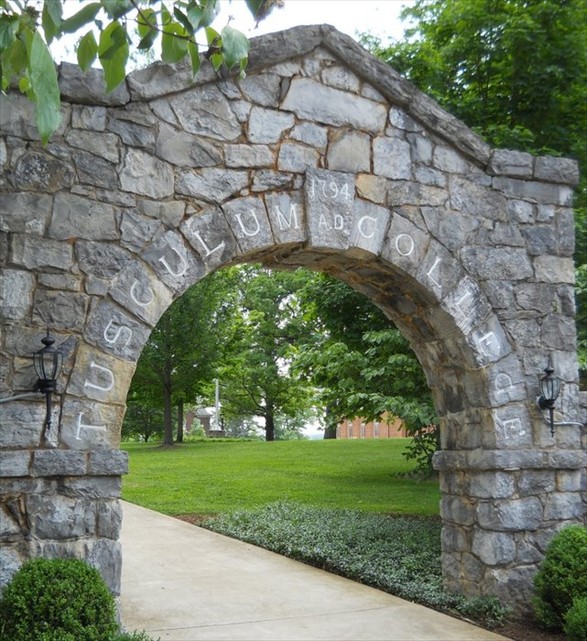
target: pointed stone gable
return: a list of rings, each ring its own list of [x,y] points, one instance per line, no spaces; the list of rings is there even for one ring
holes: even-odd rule
[[[116,594],[120,578],[119,517],[110,522],[101,515],[119,515],[120,476],[126,472],[126,459],[118,448],[126,395],[138,357],[152,329],[173,300],[209,273],[230,264],[253,261],[280,268],[306,267],[331,273],[371,298],[408,338],[425,371],[440,419],[442,448],[435,457],[442,493],[444,575],[447,588],[471,595],[493,594],[524,609],[529,603],[533,575],[550,536],[559,526],[584,520],[585,457],[580,427],[585,418],[578,387],[573,295],[572,189],[579,177],[573,161],[494,149],[399,75],[331,26],[301,27],[252,40],[247,78],[216,74],[205,60],[195,80],[188,66],[156,64],[132,74],[113,94],[105,94],[100,73],[63,63],[59,70],[63,101],[63,125],[45,148],[38,142],[31,104],[19,94],[0,95],[0,260],[2,267],[0,294],[0,401],[30,391],[36,382],[30,360],[48,324],[64,354],[64,371],[58,383],[51,433],[43,431],[44,403],[40,397],[15,398],[0,405],[0,589],[28,556],[84,556],[100,569]],[[538,378],[550,358],[565,383],[557,408],[557,427],[554,438],[536,405]]]

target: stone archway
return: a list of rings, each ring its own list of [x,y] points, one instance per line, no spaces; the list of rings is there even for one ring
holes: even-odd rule
[[[98,566],[115,594],[120,585],[120,479],[128,465],[118,446],[126,394],[143,344],[164,310],[187,288],[218,267],[251,260],[278,267],[305,267],[326,271],[349,283],[379,305],[410,341],[425,370],[441,420],[442,448],[436,458],[442,486],[443,566],[447,587],[470,595],[493,594],[524,607],[528,603],[532,577],[553,533],[567,523],[584,521],[585,455],[583,451],[574,323],[572,188],[578,177],[573,161],[492,149],[423,94],[332,27],[300,27],[254,40],[247,79],[219,78],[206,64],[194,83],[189,68],[157,64],[135,73],[113,95],[104,95],[98,72],[83,76],[76,66],[60,66],[64,125],[45,149],[39,143],[28,102],[14,93],[1,99],[0,161],[3,165],[0,255],[3,261],[1,394],[6,397],[32,389],[35,381],[29,359],[49,324],[66,356],[52,431],[43,433],[44,404],[36,399],[16,399],[1,405],[0,466],[2,478],[0,584],[4,584],[25,559],[36,556],[79,556]],[[539,376],[551,356],[565,385],[554,439],[535,405]]]

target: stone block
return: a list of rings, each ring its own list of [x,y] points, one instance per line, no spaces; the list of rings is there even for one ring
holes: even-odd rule
[[[67,240],[71,238],[81,238],[91,240],[114,240],[118,238],[118,234],[115,213],[115,209],[110,205],[71,194],[65,193],[59,193],[55,197],[52,220],[48,230],[49,237],[58,240]]]
[[[98,106],[72,105],[72,127],[79,129],[104,132],[106,126],[106,122],[107,112],[105,107]]]
[[[261,170],[254,172],[253,183],[251,187],[251,192],[268,192],[284,188],[291,188],[294,182],[292,173],[287,173],[270,170]]]
[[[144,263],[132,262],[126,265],[117,276],[110,291],[112,298],[133,314],[151,326],[155,326],[163,312],[168,308],[172,301],[171,291],[145,267]]]
[[[451,148],[439,145],[436,145],[433,150],[432,162],[433,166],[441,171],[452,173],[464,173],[467,169],[467,163],[456,151]]]
[[[169,164],[141,150],[129,148],[126,153],[120,173],[120,185],[123,190],[157,199],[168,197],[174,194],[174,172]]]
[[[274,238],[276,243],[283,244],[302,242],[306,239],[306,223],[304,206],[300,192],[282,192],[266,194],[265,201],[267,212]]]
[[[360,172],[370,172],[371,143],[368,135],[357,132],[350,131],[334,135],[330,142],[327,156],[328,166],[329,170],[355,173]]]
[[[364,253],[377,256],[380,255],[388,227],[391,215],[388,209],[367,201],[356,198],[354,202],[354,216],[352,225],[352,229],[349,240],[349,253],[353,255],[363,256]]]
[[[513,561],[516,557],[516,546],[513,535],[502,532],[497,532],[476,530],[473,535],[472,552],[485,564],[491,566],[504,565]]]
[[[123,83],[110,93],[106,93],[102,69],[91,68],[84,74],[79,66],[66,62],[59,64],[59,83],[62,99],[69,100],[77,104],[104,105],[121,105],[127,103],[130,99],[126,85]]]
[[[285,142],[280,147],[277,166],[280,172],[293,172],[302,173],[311,168],[315,168],[318,166],[320,155],[315,149],[298,144],[289,142]]]
[[[176,293],[180,293],[201,279],[204,275],[204,265],[199,258],[185,242],[182,236],[174,231],[169,231],[154,240],[142,253],[143,260],[148,263],[163,282]]]
[[[206,140],[200,136],[192,135],[161,122],[159,129],[156,144],[156,152],[159,157],[168,162],[181,167],[212,167],[222,163],[222,152],[219,145]]]
[[[120,158],[119,141],[118,137],[114,134],[110,133],[101,133],[94,130],[88,131],[77,129],[71,129],[66,133],[65,138],[69,145],[75,148],[83,150],[95,156],[98,156],[111,163],[118,163]]]
[[[474,501],[464,497],[445,495],[441,498],[440,511],[444,522],[449,522],[463,526],[471,526],[475,521],[475,510],[476,506]]]
[[[584,504],[580,492],[565,492],[563,493],[554,493],[547,497],[544,510],[544,517],[546,520],[567,521],[580,521],[584,516]]]
[[[17,266],[22,266],[31,270],[50,267],[62,271],[69,271],[73,265],[73,248],[70,244],[57,241],[28,234],[13,234],[11,240],[11,262]]]
[[[263,200],[255,195],[250,197],[232,200],[222,207],[227,221],[235,237],[241,252],[245,254],[271,246],[274,242],[269,221]]]
[[[541,501],[533,496],[521,499],[488,501],[480,503],[477,509],[478,522],[481,527],[488,530],[503,531],[534,530],[538,528],[543,519],[543,507]]]
[[[209,272],[216,267],[225,264],[239,254],[239,249],[222,210],[218,207],[210,207],[186,219],[181,226],[181,231],[187,240],[200,257]]]
[[[398,138],[377,137],[373,143],[373,174],[397,180],[409,180],[412,176],[411,149],[409,143]]]
[[[121,546],[119,542],[108,539],[99,539],[93,543],[89,544],[86,559],[89,564],[98,569],[101,575],[113,595],[120,595],[120,588],[122,564],[122,557]]]
[[[471,475],[469,487],[469,496],[488,499],[491,498],[508,498],[514,495],[515,489],[514,478],[512,474],[504,472],[482,472]]]
[[[302,122],[294,127],[290,134],[290,138],[299,141],[320,151],[325,151],[328,141],[328,129],[310,122]]]
[[[10,321],[21,321],[30,315],[31,307],[33,302],[34,278],[30,272],[22,270],[16,270],[4,269],[0,281],[0,318]]]
[[[128,387],[135,369],[135,364],[118,358],[86,345],[79,345],[74,368],[72,372],[67,390],[70,395],[96,400],[105,403],[117,403],[124,404]]]
[[[176,191],[180,194],[195,197],[211,203],[218,204],[233,196],[238,194],[248,185],[249,179],[248,172],[231,169],[210,168],[197,171],[180,171],[176,181]]]
[[[272,167],[274,163],[273,153],[268,145],[256,145],[230,144],[225,146],[226,166],[234,168],[255,168]]]
[[[326,85],[339,89],[355,93],[359,92],[361,81],[352,71],[342,66],[337,65],[334,65],[323,68],[320,75],[322,82]]]
[[[387,116],[387,109],[381,104],[340,90],[325,86],[309,78],[294,78],[291,83],[289,90],[282,104],[282,109],[293,112],[300,118],[321,123],[340,126],[349,125],[357,129],[380,134],[384,129]]]
[[[286,131],[292,128],[295,123],[295,119],[293,114],[280,111],[267,109],[260,107],[254,107],[251,111],[248,126],[248,138],[251,143],[260,144],[273,144],[279,142]]]
[[[384,178],[367,174],[359,174],[356,179],[356,185],[357,193],[360,197],[378,204],[385,204],[387,196],[387,182]]]
[[[180,201],[160,202],[149,200],[139,200],[137,204],[137,209],[146,216],[157,219],[167,226],[174,228],[178,226],[182,220],[185,212],[185,203]]]
[[[120,438],[120,431],[124,414],[124,405],[111,405],[89,401],[85,398],[79,399],[66,395],[63,405],[63,409],[61,418],[60,443],[73,450],[111,450],[119,446]]]
[[[266,107],[277,107],[281,91],[281,77],[270,72],[266,72],[260,75],[249,75],[238,83],[242,92],[250,102]]]
[[[139,357],[143,347],[150,333],[149,328],[123,312],[119,307],[107,301],[102,301],[98,306],[94,308],[89,317],[84,336],[87,341],[105,351],[125,360],[135,362]]]
[[[21,477],[28,476],[30,473],[29,469],[32,456],[31,451],[21,450],[15,451],[0,451],[0,477]]]
[[[33,458],[33,462],[31,470],[33,475],[46,477],[55,476],[76,476],[85,475],[87,471],[87,457],[85,452],[65,450],[35,450]]]
[[[49,219],[53,204],[53,197],[47,194],[31,193],[0,193],[0,231],[18,233],[42,235]]]
[[[517,151],[501,149],[497,149],[492,152],[489,164],[488,169],[495,174],[501,174],[509,176],[529,179],[533,176],[534,157],[528,153]]]
[[[542,156],[535,159],[534,177],[538,180],[542,180],[549,182],[565,184],[574,186],[579,183],[579,169],[577,161],[572,159],[548,156]]]
[[[123,516],[120,501],[115,500],[109,501],[100,501],[97,507],[98,530],[97,532],[98,536],[116,541],[118,540],[122,523]]]
[[[347,249],[352,225],[355,187],[355,175],[323,170],[307,170],[306,175],[306,183],[304,189],[305,207],[307,219],[309,240],[312,246],[343,249]]]
[[[23,401],[14,401],[2,405],[2,410],[0,414],[0,447],[9,448],[33,448],[41,446],[41,437],[46,411],[44,399],[38,403],[34,403]]]
[[[11,579],[21,566],[23,564],[24,560],[18,552],[18,551],[14,546],[13,548],[3,545],[0,549],[0,592],[10,583]]]
[[[120,450],[99,450],[90,452],[89,457],[88,473],[95,476],[102,475],[122,475],[128,473],[128,453]]]
[[[220,90],[212,84],[196,87],[191,90],[164,99],[170,106],[183,130],[189,133],[229,142],[237,139],[241,134],[241,126],[231,108],[229,102]],[[161,101],[156,101],[152,106],[156,113]]]
[[[41,326],[46,325],[54,329],[66,330],[78,332],[83,328],[90,299],[85,294],[81,293],[36,289],[34,300],[33,321]]]
[[[31,495],[27,497],[27,509],[31,522],[31,536],[40,539],[65,539],[76,538],[94,535],[96,530],[96,514],[89,501],[76,499],[57,495],[50,496],[42,495]]]
[[[84,476],[82,477],[71,477],[63,479],[59,484],[59,493],[65,496],[70,497],[86,499],[94,501],[100,499],[119,499],[121,492],[121,481],[120,477],[110,476]]]

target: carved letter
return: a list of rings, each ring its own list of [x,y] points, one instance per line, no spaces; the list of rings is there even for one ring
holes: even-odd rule
[[[152,303],[154,299],[154,293],[150,288],[146,287],[145,290],[150,293],[150,299],[147,301],[143,301],[139,300],[135,294],[135,290],[140,283],[136,278],[130,290],[130,295],[133,301],[137,304],[143,307],[146,307]]]
[[[364,216],[359,219],[357,225],[358,231],[364,238],[368,239],[373,237],[375,233],[376,226],[376,222],[377,222],[375,218],[371,216]],[[371,225],[369,225],[370,229],[370,232],[367,232],[363,227],[366,221],[370,221]]]
[[[210,256],[214,252],[223,250],[225,246],[225,241],[221,241],[219,245],[211,249],[208,246],[201,236],[199,232],[195,231],[193,234],[201,244],[206,252],[206,257]]]
[[[93,361],[90,364],[90,368],[98,370],[99,372],[103,372],[108,379],[109,379],[109,383],[104,386],[93,383],[87,379],[84,384],[84,387],[88,387],[96,389],[103,391],[109,391],[113,389],[114,383],[114,376],[113,372],[109,369],[105,367],[99,365]]]
[[[295,203],[291,203],[290,210],[289,218],[288,220],[278,207],[276,209],[279,226],[282,231],[287,228],[292,228],[292,217],[294,221],[294,229],[299,229],[299,224],[297,212]]]
[[[507,373],[501,372],[496,377],[494,383],[495,389],[498,394],[506,392],[513,387],[512,379]]]
[[[334,229],[338,230],[342,230],[344,227],[344,219],[341,215],[337,214],[334,214]]]
[[[433,278],[432,273],[437,267],[441,262],[440,258],[436,257],[436,259],[433,265],[427,273],[426,275],[429,277],[433,284],[442,289],[442,285],[438,282]]]
[[[161,262],[171,275],[176,277],[182,276],[186,273],[188,266],[187,262],[184,257],[180,255],[178,251],[174,247],[169,247],[177,256],[179,259],[179,267],[178,271],[174,271],[170,264],[167,261],[164,256],[160,257],[157,262]]]
[[[514,418],[503,421],[497,421],[503,429],[503,434],[506,439],[510,438],[510,435],[524,436],[526,432],[522,427],[522,421],[518,418]]]
[[[102,430],[106,430],[106,425],[94,425],[86,424],[82,423],[82,418],[85,412],[79,412],[78,417],[77,425],[76,440],[80,440],[80,434],[82,428],[86,428]]]
[[[479,337],[476,341],[481,351],[487,356],[491,356],[495,354],[499,354],[499,350],[500,346],[496,338],[495,333],[491,331],[491,332]],[[495,347],[495,351],[491,349]]]
[[[328,230],[330,229],[330,226],[327,221],[324,215],[324,214],[321,213],[319,218],[319,222],[318,227],[321,228],[323,227]]]
[[[395,244],[396,249],[400,255],[405,256],[409,256],[413,253],[415,246],[413,238],[408,234],[402,233],[396,237]],[[407,245],[401,248],[399,247],[405,243]],[[403,252],[403,249],[408,250]]]
[[[132,338],[133,334],[132,330],[127,326],[122,325],[117,328],[112,338],[109,338],[107,334],[112,326],[114,321],[111,319],[105,329],[103,333],[103,338],[110,344],[115,344],[125,329],[126,331],[126,341],[124,342],[124,346],[128,345],[128,344]]]
[[[249,236],[253,236],[257,235],[260,231],[260,226],[259,221],[256,214],[254,210],[250,209],[250,213],[254,220],[256,224],[256,229],[253,231],[247,231],[243,223],[240,213],[236,213],[236,217],[242,230],[245,235]]]

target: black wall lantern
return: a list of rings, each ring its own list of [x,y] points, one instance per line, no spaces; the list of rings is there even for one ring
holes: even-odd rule
[[[554,375],[554,370],[550,361],[548,365],[544,370],[545,374],[539,381],[541,395],[538,397],[537,402],[540,409],[549,409],[551,435],[554,436],[554,405],[559,395],[561,388],[562,380],[558,377]]]
[[[47,328],[47,334],[41,341],[44,347],[36,352],[33,356],[35,370],[38,378],[37,387],[38,391],[45,394],[46,398],[46,414],[45,427],[48,432],[51,427],[52,394],[56,389],[56,381],[60,374],[63,362],[63,354],[53,346],[56,341],[49,335],[49,331]]]

